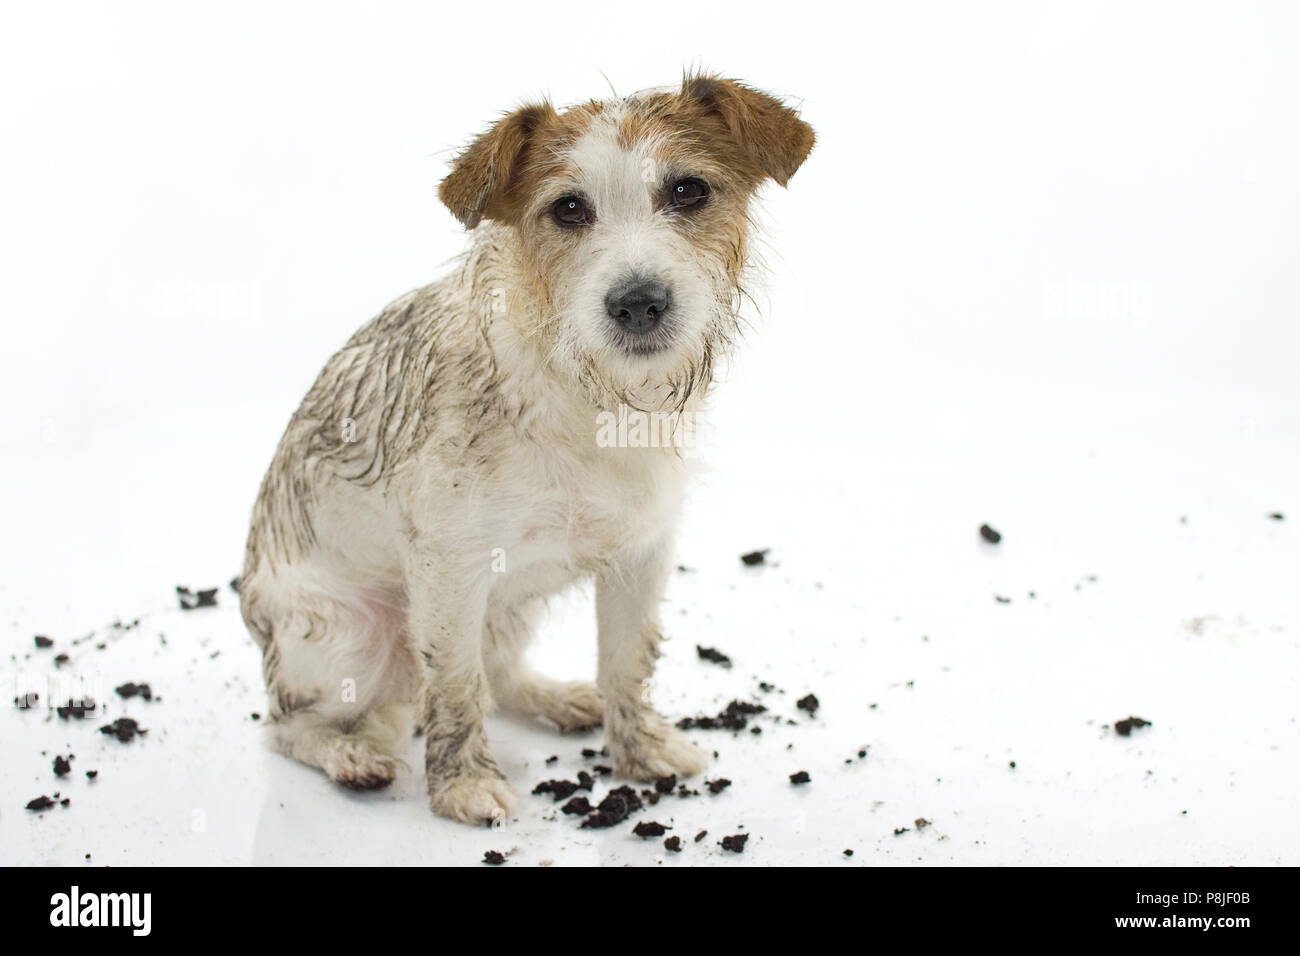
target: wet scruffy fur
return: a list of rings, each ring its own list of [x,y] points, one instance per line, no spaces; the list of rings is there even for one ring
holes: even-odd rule
[[[611,762],[621,776],[641,781],[700,773],[707,757],[654,711],[647,692],[661,638],[658,608],[672,562],[672,537],[687,469],[681,447],[607,447],[597,439],[600,412],[697,413],[720,360],[732,345],[749,253],[751,199],[765,179],[785,184],[813,148],[813,130],[779,100],[729,79],[696,75],[675,88],[557,110],[545,103],[524,106],[498,120],[456,159],[438,194],[474,236],[454,273],[394,301],[331,358],[288,425],[256,500],[240,589],[243,617],[261,650],[269,701],[268,730],[277,748],[350,788],[373,789],[392,783],[415,726],[425,735],[428,791],[434,812],[472,824],[501,820],[517,801],[488,747],[483,716],[494,706],[546,718],[566,731],[604,725]],[[523,655],[546,597],[591,577],[595,580],[599,664],[595,683],[554,681],[524,667]],[[649,331],[626,324],[642,305],[618,311],[619,293],[649,282],[664,295],[644,312]],[[580,224],[558,219],[558,201],[586,213]]]

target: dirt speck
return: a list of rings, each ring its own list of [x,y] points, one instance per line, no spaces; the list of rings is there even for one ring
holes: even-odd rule
[[[1116,734],[1126,737],[1130,735],[1133,730],[1152,725],[1151,722],[1139,717],[1132,716],[1115,722],[1114,727]]]
[[[730,657],[716,649],[697,645],[697,654],[700,659],[728,668],[732,667],[732,662]]]
[[[140,726],[133,718],[121,717],[115,721],[100,728],[100,732],[107,735],[114,736],[122,743],[128,743],[138,735],[145,735],[148,731]]]

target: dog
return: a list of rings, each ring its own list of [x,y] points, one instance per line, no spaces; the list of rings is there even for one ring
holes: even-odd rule
[[[655,712],[647,691],[662,637],[658,611],[672,563],[672,539],[688,467],[679,444],[596,441],[598,416],[630,410],[676,416],[696,414],[736,337],[752,236],[751,202],[767,179],[784,186],[813,149],[814,131],[783,100],[716,75],[688,74],[677,87],[557,109],[544,101],[524,105],[496,121],[455,158],[437,192],[448,209],[473,234],[470,247],[451,275],[393,301],[330,359],[288,425],[256,499],[239,590],[244,621],[262,651],[272,745],[349,788],[376,789],[392,783],[413,730],[423,733],[429,802],[438,815],[473,824],[501,822],[518,800],[489,749],[483,718],[494,706],[545,718],[565,732],[603,726],[614,772],[636,781],[698,774],[707,756]],[[529,670],[521,659],[547,597],[594,577],[598,636],[596,682],[559,682]]]

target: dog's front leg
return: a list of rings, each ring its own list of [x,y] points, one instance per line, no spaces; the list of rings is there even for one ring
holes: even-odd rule
[[[663,540],[648,548],[626,554],[597,577],[596,596],[598,631],[598,686],[604,697],[606,740],[617,773],[635,780],[648,781],[671,775],[690,776],[702,771],[708,762],[705,754],[655,712],[649,698],[649,688],[661,638],[659,607],[671,565],[670,541]]]
[[[420,723],[426,738],[426,774],[431,806],[437,814],[471,824],[491,824],[502,821],[516,806],[517,797],[499,769],[489,749],[483,719],[492,702],[483,665],[482,636],[487,593],[483,574],[458,574],[428,554],[415,557],[408,575],[410,628],[414,644],[424,665]]]

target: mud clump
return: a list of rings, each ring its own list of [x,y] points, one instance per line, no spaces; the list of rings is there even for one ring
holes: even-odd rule
[[[128,699],[136,696],[140,697],[146,701],[153,701],[153,694],[149,683],[140,683],[128,682],[115,688],[115,692],[124,699]]]
[[[181,610],[191,610],[204,607],[216,607],[219,588],[214,588],[192,591],[186,586],[177,586],[176,590]]]
[[[730,657],[714,648],[707,648],[697,644],[697,654],[700,659],[728,668],[732,667],[732,662]]]
[[[630,787],[624,786],[611,791],[598,805],[596,811],[586,818],[580,826],[585,829],[601,829],[615,826],[625,820],[634,812],[642,808],[641,797]]]
[[[575,797],[571,799],[561,808],[563,813],[567,815],[586,815],[592,812],[594,809],[586,797]]]
[[[1151,726],[1151,722],[1139,717],[1132,716],[1115,722],[1114,727],[1116,734],[1126,737],[1130,736],[1133,730],[1149,726]]]
[[[122,717],[111,723],[101,727],[99,732],[111,736],[115,736],[121,743],[128,743],[138,735],[146,735],[148,731],[140,726],[133,718]]]
[[[97,706],[94,700],[88,697],[80,701],[69,699],[65,705],[56,707],[56,712],[61,719],[84,719],[88,716],[93,714]]]
[[[725,851],[737,853],[743,853],[745,848],[746,843],[749,838],[749,834],[738,834],[724,837],[719,843]]]
[[[594,784],[594,778],[585,771],[579,771],[577,781],[561,780],[554,780],[544,781],[536,785],[531,792],[535,795],[542,794],[551,794],[555,803],[573,796],[576,791],[581,790],[592,791]]]
[[[733,699],[724,709],[715,716],[707,716],[685,717],[678,721],[676,726],[681,730],[700,729],[726,729],[737,731],[745,729],[751,716],[766,712],[767,708],[760,704]]]

